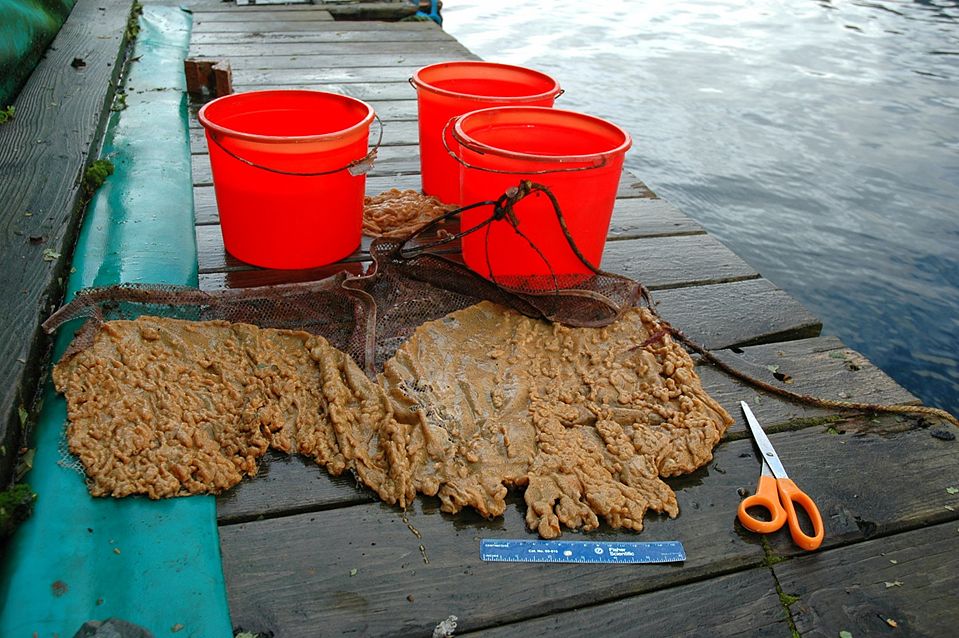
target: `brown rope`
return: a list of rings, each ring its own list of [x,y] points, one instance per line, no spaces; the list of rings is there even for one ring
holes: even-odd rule
[[[959,419],[943,409],[926,406],[914,406],[899,404],[876,404],[826,399],[790,391],[758,379],[729,365],[703,346],[698,345],[664,319],[651,307],[651,311],[655,314],[673,337],[711,363],[730,375],[761,389],[796,402],[811,404],[836,409],[883,413],[919,414],[938,416],[959,427]]]

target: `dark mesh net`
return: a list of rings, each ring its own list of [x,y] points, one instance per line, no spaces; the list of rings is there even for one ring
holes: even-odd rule
[[[591,274],[571,277],[545,276],[489,280],[469,269],[452,249],[462,235],[435,236],[430,242],[423,239],[436,227],[430,223],[406,239],[381,238],[374,241],[370,250],[373,263],[365,275],[355,277],[345,272],[314,282],[208,292],[177,286],[123,284],[82,290],[74,300],[49,318],[43,327],[49,332],[75,317],[91,318],[70,347],[72,351],[89,346],[100,322],[149,315],[194,320],[222,320],[268,328],[301,330],[322,336],[334,347],[347,352],[372,378],[419,325],[485,300],[508,306],[526,315],[575,326],[607,326],[642,297],[646,298],[645,288],[633,280],[600,270],[583,260]],[[511,219],[511,205],[528,195],[546,189],[526,181],[496,201],[481,203],[494,208],[489,221]],[[558,220],[562,223],[562,213],[553,199]],[[573,239],[566,233],[570,245],[578,255]]]

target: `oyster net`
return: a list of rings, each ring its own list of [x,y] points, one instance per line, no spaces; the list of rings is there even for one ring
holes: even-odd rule
[[[75,318],[88,318],[54,372],[56,387],[68,397],[67,440],[88,474],[91,493],[102,495],[146,494],[154,498],[220,491],[257,472],[256,462],[268,447],[308,455],[334,475],[349,470],[388,502],[404,506],[420,492],[440,497],[445,512],[470,507],[489,517],[502,514],[508,488],[526,488],[529,527],[547,538],[560,534],[560,525],[595,529],[601,517],[613,526],[640,530],[646,509],[677,514],[675,495],[659,478],[695,469],[711,458],[711,450],[733,420],[702,389],[687,353],[669,338],[670,327],[636,303],[649,298],[641,284],[587,264],[590,275],[575,277],[575,288],[558,276],[506,282],[481,278],[446,250],[459,236],[440,234],[425,242],[423,229],[407,239],[379,238],[371,245],[371,265],[362,277],[341,273],[317,282],[210,292],[185,287],[124,284],[85,290],[43,324],[49,332]],[[511,204],[532,191],[528,182],[493,203],[493,219],[508,219]],[[184,378],[194,379],[178,390],[182,405],[168,391],[144,395],[142,388],[172,388]],[[142,354],[159,358],[152,368],[130,363]]]
[[[600,270],[582,259],[590,274],[567,278],[549,275],[496,281],[484,278],[463,264],[454,250],[460,235],[443,232],[442,224],[459,213],[460,208],[433,221],[407,238],[382,237],[373,241],[370,252],[372,262],[364,276],[352,276],[344,271],[321,281],[208,292],[193,288],[150,284],[120,284],[81,290],[75,299],[52,315],[42,326],[50,333],[73,318],[84,317],[90,319],[71,345],[69,354],[89,346],[101,322],[147,315],[199,321],[222,320],[268,328],[301,330],[324,337],[333,347],[346,351],[371,378],[419,325],[485,300],[508,306],[525,315],[578,327],[595,327],[608,325],[649,293],[636,281]],[[547,188],[525,181],[498,200],[479,204],[493,207],[490,221],[511,218],[512,205],[528,195],[542,191],[552,197]],[[442,238],[424,241],[426,233],[440,226]],[[553,200],[558,219],[563,220],[559,204]],[[579,255],[572,238],[566,233],[571,248]]]

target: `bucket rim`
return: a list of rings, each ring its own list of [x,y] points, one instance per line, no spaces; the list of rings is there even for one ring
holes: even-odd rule
[[[590,163],[604,165],[609,158],[625,153],[632,145],[632,139],[629,133],[618,125],[598,117],[578,112],[537,106],[503,106],[477,110],[452,118],[452,137],[459,145],[481,155],[488,154],[523,161],[546,163]],[[622,136],[622,140],[616,147],[602,152],[577,155],[547,155],[510,150],[492,146],[474,139],[461,129],[463,121],[472,118],[476,119],[500,114],[515,115],[522,112],[533,113],[557,120],[561,119],[587,121],[597,124]],[[462,158],[456,158],[462,162]]]
[[[373,107],[364,101],[340,94],[313,90],[280,90],[253,91],[241,92],[219,97],[203,105],[198,112],[198,120],[208,133],[212,131],[225,136],[246,141],[276,144],[290,143],[294,144],[308,142],[336,140],[372,123],[375,116]],[[361,106],[367,111],[360,121],[342,130],[330,133],[296,136],[273,136],[243,132],[234,130],[210,120],[207,114],[207,110],[228,101],[252,97],[259,98],[267,98],[271,96],[290,96],[292,95],[331,98]]]
[[[471,60],[451,61],[432,64],[420,68],[415,71],[410,79],[410,84],[416,89],[422,89],[435,94],[457,99],[479,102],[501,103],[505,100],[519,104],[557,97],[563,92],[558,80],[543,72],[523,66],[501,63]],[[424,79],[423,75],[441,68],[451,67],[478,67],[486,69],[502,69],[517,73],[535,76],[552,84],[552,88],[546,91],[526,96],[511,97],[478,95],[458,92],[436,87]]]

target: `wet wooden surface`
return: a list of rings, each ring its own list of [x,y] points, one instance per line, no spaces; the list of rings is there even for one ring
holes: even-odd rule
[[[0,323],[3,337],[0,341],[0,484],[6,486],[11,480],[23,429],[31,418],[50,341],[39,326],[61,301],[82,211],[82,178],[100,143],[123,58],[127,26],[133,3],[129,0],[79,0],[13,104],[14,118],[0,126],[0,262],[4,273],[0,280]]]
[[[959,463],[955,428],[936,419],[851,414],[782,400],[708,366],[698,367],[704,386],[737,420],[708,465],[688,476],[669,479],[681,505],[678,518],[648,515],[643,533],[620,532],[604,526],[589,534],[565,531],[565,539],[681,540],[689,558],[682,564],[635,566],[487,563],[479,559],[479,538],[528,538],[522,494],[513,494],[505,516],[488,521],[471,512],[444,514],[435,498],[419,497],[407,513],[383,503],[350,476],[333,477],[310,461],[273,452],[263,461],[259,475],[217,498],[221,545],[234,628],[275,636],[430,636],[439,622],[457,616],[457,635],[510,636],[636,635],[787,636],[887,635],[946,635],[959,621],[959,580],[955,569],[959,546]],[[602,267],[637,279],[651,288],[658,312],[695,341],[716,350],[725,361],[765,381],[822,398],[887,403],[917,403],[916,399],[835,337],[821,336],[819,320],[668,203],[657,197],[629,173],[622,181]],[[307,88],[344,93],[370,102],[384,122],[384,147],[366,186],[371,195],[390,188],[419,188],[415,93],[406,81],[416,68],[433,62],[476,57],[432,23],[331,22],[305,6],[296,10],[195,2],[192,55],[231,60],[236,89]],[[750,401],[796,481],[816,499],[825,521],[826,537],[822,549],[809,555],[796,548],[784,530],[764,537],[745,531],[735,518],[740,498],[754,489],[760,466],[737,407],[740,400]],[[307,271],[280,272],[253,268],[233,258],[223,248],[206,147],[195,120],[192,135],[201,287],[211,290],[320,279],[344,268],[358,275],[365,266],[364,244],[346,263]]]

